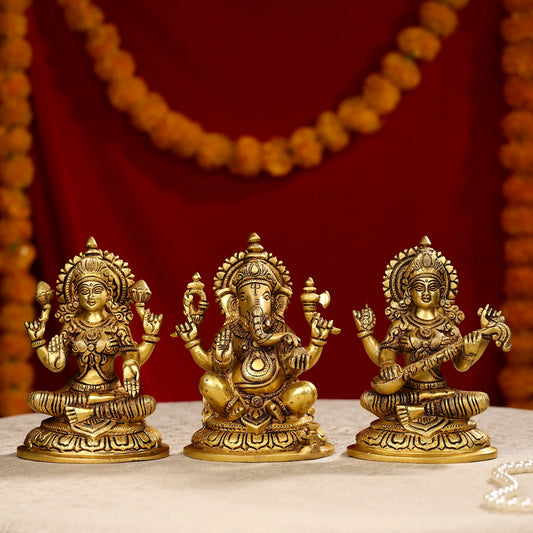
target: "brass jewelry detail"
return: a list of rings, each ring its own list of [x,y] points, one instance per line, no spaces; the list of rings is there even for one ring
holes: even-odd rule
[[[247,251],[235,254],[220,267],[215,278],[214,292],[226,318],[209,351],[202,348],[197,332],[208,304],[199,275],[195,274],[184,295],[184,312],[188,322],[176,326],[174,337],[180,336],[196,363],[206,371],[200,381],[200,390],[204,399],[203,427],[193,435],[191,444],[184,449],[184,453],[193,458],[218,461],[249,462],[267,462],[312,459],[331,455],[335,450],[313,418],[317,391],[312,383],[298,380],[299,376],[318,362],[328,335],[341,332],[317,313],[318,303],[324,307],[329,304],[329,294],[317,295],[311,278],[307,281],[302,298],[305,316],[311,327],[311,340],[306,349],[285,322],[284,314],[292,293],[289,273],[280,260],[263,250],[258,234],[249,235]],[[194,298],[198,298],[198,307],[193,305]]]
[[[364,392],[361,398],[361,406],[379,417],[356,436],[356,443],[348,447],[348,455],[363,459],[381,461],[423,463],[447,463],[480,461],[496,457],[498,451],[491,446],[488,435],[478,428],[470,418],[482,412],[489,406],[489,398],[484,392],[465,392],[449,387],[441,372],[441,365],[450,359],[458,371],[466,371],[480,358],[491,340],[505,351],[509,351],[511,333],[501,312],[491,309],[488,305],[478,311],[481,328],[462,337],[458,326],[465,316],[455,304],[458,282],[456,271],[447,259],[432,248],[428,238],[424,237],[418,247],[407,249],[395,256],[387,267],[383,283],[384,292],[389,305],[385,313],[392,323],[385,339],[381,344],[371,334],[375,324],[375,315],[369,307],[353,313],[357,328],[367,354],[380,369],[380,373],[371,382],[372,390]],[[402,367],[396,361],[400,353],[404,355],[406,365]]]
[[[56,373],[66,368],[68,358],[72,356],[77,360],[77,371],[59,391],[37,391],[30,394],[28,402],[33,410],[50,416],[28,434],[23,445],[17,448],[18,456],[27,459],[52,462],[98,463],[149,460],[168,456],[169,450],[158,431],[146,425],[144,418],[153,413],[157,404],[153,397],[139,394],[140,368],[152,354],[163,315],[154,315],[144,306],[152,294],[143,280],[134,283],[134,277],[126,263],[112,253],[98,249],[96,242],[92,237],[87,241],[86,252],[72,258],[60,272],[57,287],[59,309],[56,316],[63,325],[61,332],[52,338],[47,347],[43,337],[49,317],[54,293],[47,283],[40,281],[34,297],[43,308],[37,321],[24,323],[32,344],[43,366]],[[134,342],[128,325],[133,318],[132,303],[143,323],[143,341],[139,346]],[[122,357],[124,385],[120,383],[114,369],[116,356]]]

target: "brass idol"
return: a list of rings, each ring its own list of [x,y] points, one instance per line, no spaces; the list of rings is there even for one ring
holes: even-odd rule
[[[356,443],[348,447],[348,454],[357,458],[380,461],[431,463],[446,463],[479,461],[496,457],[498,451],[491,446],[488,435],[477,428],[471,417],[483,412],[489,405],[488,395],[482,392],[465,392],[449,387],[441,372],[441,365],[450,359],[458,371],[466,371],[480,359],[491,339],[505,351],[510,350],[510,331],[501,312],[487,307],[479,310],[481,328],[462,337],[458,327],[465,316],[455,303],[458,281],[456,271],[446,258],[432,248],[425,236],[418,247],[407,249],[395,256],[389,264],[384,277],[383,288],[389,306],[385,312],[391,323],[385,340],[379,343],[373,335],[375,316],[370,308],[352,312],[366,353],[380,368],[379,375],[372,380],[372,390],[364,392],[361,398],[361,405],[379,418],[356,436]],[[401,367],[396,361],[399,354],[404,354],[405,366]]]
[[[38,283],[35,298],[43,308],[38,319],[25,325],[33,347],[43,365],[52,372],[59,372],[66,368],[68,356],[75,356],[78,370],[59,391],[37,391],[30,394],[28,402],[33,410],[50,416],[28,434],[23,445],[17,451],[19,457],[38,461],[96,463],[145,460],[166,457],[169,452],[168,446],[162,442],[159,432],[145,424],[144,418],[154,412],[156,403],[153,397],[139,394],[140,367],[149,359],[157,341],[163,315],[154,315],[144,306],[152,294],[144,281],[134,282],[134,276],[126,263],[112,253],[101,251],[92,237],[87,241],[86,252],[72,258],[60,272],[57,287],[59,309],[56,316],[63,327],[47,344],[44,336],[47,322],[49,318],[54,291],[44,282]],[[133,339],[128,325],[133,318],[132,303],[142,322],[144,332],[142,344],[137,344]],[[115,373],[115,358],[120,355],[122,360],[124,387]]]
[[[226,319],[209,350],[202,349],[197,329],[208,306],[199,273],[195,274],[184,295],[184,312],[188,321],[177,326],[173,336],[180,336],[197,364],[205,370],[199,385],[204,400],[203,427],[193,435],[191,444],[184,449],[184,453],[193,458],[220,461],[258,462],[310,459],[331,455],[334,449],[313,417],[317,391],[312,383],[297,378],[318,362],[328,335],[340,332],[317,312],[318,304],[329,305],[329,293],[318,295],[310,277],[302,295],[305,315],[311,327],[311,343],[304,349],[300,340],[285,323],[284,314],[292,293],[289,273],[280,260],[263,250],[258,234],[250,234],[247,251],[235,254],[220,267],[215,278],[214,291]]]

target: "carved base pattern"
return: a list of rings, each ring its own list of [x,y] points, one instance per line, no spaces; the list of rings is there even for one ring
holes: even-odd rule
[[[476,423],[471,420],[452,420],[434,417],[420,417],[412,424],[413,431],[407,429],[395,420],[379,419],[371,423],[370,427],[357,434],[355,444],[348,447],[348,454],[354,457],[370,460],[394,462],[434,463],[448,463],[480,461],[495,458],[498,451],[490,445],[490,439],[486,433],[478,429]]]
[[[96,463],[119,462],[155,459],[168,456],[169,452],[168,446],[162,442],[160,433],[143,422],[137,423],[124,423],[106,420],[94,420],[89,423],[78,424],[73,426],[63,419],[51,417],[43,421],[41,426],[30,431],[27,435],[23,446],[19,446],[17,450],[18,456],[26,459],[51,462]]]
[[[310,459],[328,456],[334,452],[334,447],[326,441],[326,437],[320,427],[307,416],[293,422],[281,423],[271,423],[260,433],[254,433],[238,422],[229,422],[219,418],[211,418],[205,422],[204,426],[193,435],[191,444],[184,449],[184,453],[193,458],[217,461],[246,462],[264,462],[287,461]]]

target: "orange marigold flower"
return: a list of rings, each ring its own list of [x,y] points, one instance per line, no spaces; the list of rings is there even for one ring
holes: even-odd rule
[[[321,113],[317,120],[316,127],[317,133],[322,143],[332,152],[337,152],[343,149],[348,145],[350,138],[339,117],[333,111],[326,111]]]
[[[28,389],[33,382],[34,372],[32,365],[23,361],[16,361],[11,363],[7,362],[0,364],[0,389]]]
[[[30,391],[29,389],[18,389],[14,390],[12,389],[0,391],[0,416],[4,417],[17,415],[32,412],[27,403],[27,398]]]
[[[290,173],[293,167],[293,163],[287,140],[283,138],[277,137],[278,138],[273,138],[262,144],[262,166],[269,174],[275,177],[282,177]]]
[[[200,124],[191,120],[179,113],[176,113],[176,117],[175,126],[177,135],[176,135],[171,143],[170,148],[172,151],[181,157],[188,158],[196,154],[206,134]]]
[[[179,119],[178,113],[170,111],[163,116],[155,125],[149,133],[152,141],[157,148],[161,149],[169,149],[179,132],[177,124]]]
[[[470,0],[445,0],[446,4],[447,4],[452,8],[456,10],[462,9],[463,8],[468,4]]]
[[[197,152],[196,157],[199,166],[205,170],[212,170],[217,169],[229,164],[233,155],[233,143],[227,136],[217,133],[206,133],[203,137]]]
[[[458,18],[455,12],[444,4],[431,0],[422,3],[419,12],[421,25],[441,38],[445,38],[452,34],[456,30],[458,23]]]
[[[23,71],[16,71],[8,74],[0,79],[0,98],[4,101],[14,99],[20,99],[28,97],[31,93],[31,83],[28,76]]]
[[[523,79],[517,76],[512,76],[507,79],[504,84],[504,96],[507,104],[512,107],[533,110],[533,81]]]
[[[12,99],[2,103],[0,106],[0,124],[13,127],[28,127],[33,118],[33,115],[29,101],[26,99]]]
[[[0,157],[4,158],[9,155],[19,154],[22,155],[27,154],[31,148],[32,142],[32,136],[26,128],[16,127],[11,130],[2,132],[0,134]]]
[[[380,120],[375,110],[370,108],[363,98],[357,96],[346,99],[340,103],[337,113],[344,127],[357,132],[366,134],[376,132],[381,126]]]
[[[64,6],[65,12],[65,17],[68,27],[72,30],[83,32],[88,32],[103,22],[104,18],[104,14],[95,4],[86,2],[79,2],[75,3],[70,3]]]
[[[533,204],[533,177],[513,174],[504,181],[502,188],[503,194],[509,202],[517,204]]]
[[[120,111],[124,112],[129,110],[140,103],[146,98],[148,90],[146,83],[141,77],[131,77],[129,78],[117,79],[113,79],[109,85],[107,93],[110,101],[113,106]]]
[[[168,106],[164,99],[157,93],[149,91],[146,98],[133,106],[130,112],[131,119],[134,126],[146,132],[150,131],[162,118],[169,110]]]
[[[29,198],[22,190],[15,188],[0,187],[0,214],[6,215],[12,218],[29,218],[31,215],[31,208]]]
[[[525,40],[530,40],[533,36],[533,17],[529,14],[514,13],[513,16],[504,19],[501,24],[501,34],[504,40],[509,43],[515,44]]]
[[[505,46],[502,55],[502,67],[504,72],[509,75],[516,75],[528,79],[533,78],[533,43],[527,42],[522,42],[522,43]]]
[[[247,177],[255,177],[261,172],[262,166],[262,154],[261,143],[256,138],[249,136],[240,136],[235,143],[235,149],[234,156],[230,164],[230,172]]]
[[[503,3],[506,10],[510,12],[512,11],[529,10],[533,10],[533,0],[503,0]]]
[[[421,59],[427,61],[433,61],[441,49],[441,44],[438,38],[432,32],[420,27],[409,27],[400,32],[397,39],[398,46],[401,52],[417,59]]]
[[[3,40],[0,44],[0,68],[17,70],[15,69],[25,70],[30,66],[32,58],[32,50],[30,44],[25,39],[16,37]]]
[[[33,297],[37,282],[35,278],[30,274],[25,272],[18,272],[4,277],[0,286],[0,294],[5,301],[9,301],[25,303],[29,303],[33,302]]]
[[[304,168],[311,168],[317,166],[322,162],[323,154],[323,146],[319,141],[317,137],[317,133],[315,129],[311,127],[302,127],[293,132],[289,140],[289,146],[292,152],[293,160],[295,164]]]
[[[19,219],[5,218],[0,220],[0,245],[5,246],[9,246],[18,242],[30,240],[33,235],[33,228],[30,219]]]
[[[533,207],[525,206],[506,206],[503,210],[501,216],[502,227],[506,233],[513,236],[528,235],[533,235]]]
[[[10,302],[4,304],[0,309],[0,321],[2,332],[8,332],[21,333],[25,332],[24,322],[33,320],[35,315],[34,308],[32,304],[14,303]]]
[[[2,333],[0,336],[0,345],[2,346],[2,350],[0,350],[0,362],[15,361],[20,361],[27,360],[32,354],[32,350],[29,338],[26,334],[6,333]]]
[[[5,160],[0,163],[0,183],[8,186],[15,187],[26,188],[33,182],[34,174],[34,165],[31,158],[23,155],[16,155],[11,158]]]
[[[506,269],[504,283],[504,291],[507,296],[512,297],[519,297],[524,296],[529,297],[533,297],[533,267],[523,266],[521,267],[510,267]]]
[[[382,74],[392,82],[397,87],[402,90],[411,90],[417,87],[421,82],[421,74],[417,64],[414,60],[397,52],[390,52],[382,59]]]
[[[32,0],[0,0],[0,7],[7,11],[24,12],[31,4]]]
[[[15,12],[0,12],[0,34],[10,37],[24,37],[28,30],[28,25],[26,16],[23,14]]]
[[[14,243],[7,248],[0,249],[0,270],[3,274],[15,271],[29,269],[35,260],[37,255],[36,249],[34,245],[30,243],[26,243]]]
[[[107,54],[96,60],[94,66],[94,71],[97,77],[104,81],[118,80],[125,78],[131,78],[134,74],[136,67],[133,56],[128,52],[123,50],[119,50],[114,53]]]
[[[502,369],[498,378],[499,384],[506,398],[516,400],[520,400],[530,398],[533,394],[533,365],[508,365]]]
[[[519,237],[517,238],[506,239],[504,246],[504,253],[505,261],[510,264],[517,264],[515,265],[533,263],[533,239],[526,237]]]
[[[90,31],[87,37],[86,48],[91,57],[96,60],[118,51],[120,43],[120,37],[117,28],[114,24],[103,24],[95,27]]]
[[[502,306],[502,311],[509,325],[512,330],[527,329],[533,329],[533,301],[529,299],[520,300],[516,300],[507,300]]]
[[[375,110],[378,115],[389,113],[397,107],[401,97],[399,89],[390,81],[386,78],[378,74],[370,74],[365,80],[363,91],[363,98],[370,107]]]
[[[512,142],[501,146],[499,155],[501,164],[507,169],[519,172],[526,172],[533,171],[533,142],[528,141],[524,142]]]
[[[510,140],[533,140],[533,112],[525,110],[516,110],[508,113],[502,121],[502,130],[505,137]]]

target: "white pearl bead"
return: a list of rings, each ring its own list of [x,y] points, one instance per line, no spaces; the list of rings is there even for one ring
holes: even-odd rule
[[[490,508],[504,511],[533,512],[533,503],[530,497],[520,499],[515,495],[519,486],[518,482],[511,474],[533,473],[533,460],[526,461],[519,461],[512,463],[505,463],[492,470],[491,477],[501,488],[490,492],[485,495],[485,505]]]

